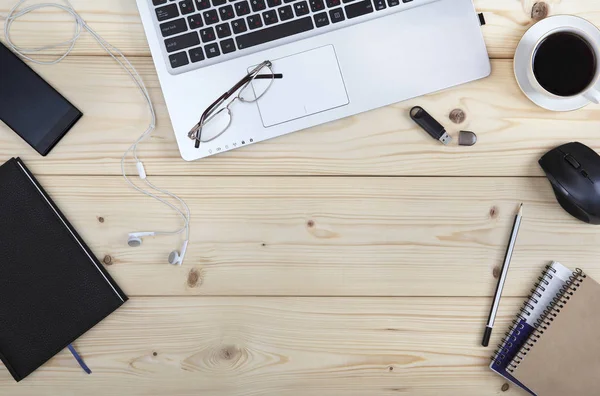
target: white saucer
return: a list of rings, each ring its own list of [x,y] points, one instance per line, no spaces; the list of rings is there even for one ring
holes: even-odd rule
[[[513,66],[516,79],[520,88],[527,97],[534,103],[543,108],[554,111],[570,111],[582,108],[591,102],[582,95],[578,95],[570,97],[560,97],[545,91],[540,86],[539,90],[532,85],[527,76],[527,68],[531,67],[532,55],[537,44],[542,38],[550,32],[562,28],[574,28],[585,32],[591,36],[596,38],[600,43],[600,32],[597,27],[588,21],[579,17],[568,15],[557,15],[545,19],[537,23],[527,30],[518,45],[515,53]]]

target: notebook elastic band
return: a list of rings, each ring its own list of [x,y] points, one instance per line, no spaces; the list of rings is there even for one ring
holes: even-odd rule
[[[91,374],[92,373],[88,366],[85,363],[81,357],[72,345],[73,344],[69,344],[68,347],[69,350],[77,361],[80,366],[87,374]]]

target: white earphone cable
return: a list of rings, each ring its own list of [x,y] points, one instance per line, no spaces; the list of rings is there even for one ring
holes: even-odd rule
[[[136,190],[168,206],[178,213],[184,221],[184,226],[174,231],[155,232],[155,234],[179,234],[185,231],[186,235],[185,239],[189,240],[190,219],[191,215],[188,205],[178,196],[156,186],[150,182],[146,178],[142,178],[146,185],[153,190],[166,195],[178,201],[183,210],[165,199],[149,191],[139,187],[132,182],[125,171],[125,162],[130,151],[136,163],[140,163],[137,153],[137,146],[154,131],[156,123],[156,114],[149,94],[143,81],[135,68],[118,48],[114,47],[95,32],[74,9],[69,0],[64,0],[65,4],[51,3],[43,3],[35,4],[19,9],[27,0],[19,0],[6,16],[0,16],[0,18],[5,19],[4,30],[7,45],[16,53],[25,59],[37,64],[48,65],[57,64],[70,54],[81,34],[82,28],[90,33],[98,43],[131,77],[147,102],[151,117],[151,121],[148,127],[133,143],[125,152],[121,159],[121,168],[122,174],[128,184]],[[75,22],[73,35],[71,39],[55,44],[34,48],[25,48],[18,46],[12,41],[10,31],[12,23],[19,18],[31,12],[44,8],[57,8],[70,14]],[[43,61],[31,58],[28,54],[34,54],[42,51],[66,46],[65,52],[53,60]]]

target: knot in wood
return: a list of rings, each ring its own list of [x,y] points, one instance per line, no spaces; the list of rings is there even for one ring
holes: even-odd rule
[[[192,288],[197,286],[202,283],[202,278],[201,280],[200,272],[196,269],[194,268],[189,271],[187,279],[187,283],[188,287]]]
[[[546,2],[537,2],[533,5],[531,13],[531,18],[536,21],[539,21],[545,18],[549,15],[550,7]]]
[[[459,124],[465,121],[466,117],[466,116],[465,112],[461,109],[457,108],[457,109],[452,110],[449,115],[450,120],[455,124]]]

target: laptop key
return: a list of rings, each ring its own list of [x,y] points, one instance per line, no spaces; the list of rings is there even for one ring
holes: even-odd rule
[[[168,1],[166,0],[153,0],[153,5],[156,6],[164,4]]]
[[[295,1],[297,0],[284,0],[285,3],[290,3]]]
[[[202,18],[200,14],[193,14],[195,15],[188,16],[188,22],[190,29],[195,29],[203,26],[203,23]]]
[[[219,18],[218,15],[217,10],[212,9],[203,12],[204,21],[206,25],[209,25],[214,24],[219,22]]]
[[[205,46],[206,55],[208,58],[212,58],[220,55],[220,52],[219,47],[217,43],[213,43]]]
[[[398,0],[387,0],[388,6],[391,7],[399,5],[400,1]]]
[[[228,23],[224,23],[224,24],[217,25],[215,29],[218,37],[221,38],[231,36],[232,33]]]
[[[166,39],[165,44],[167,52],[172,52],[200,44],[200,40],[197,32],[194,31],[189,33],[174,37]]]
[[[282,0],[267,0],[267,3],[270,8],[271,6],[271,8],[280,6],[282,4]]]
[[[266,5],[264,0],[252,0],[250,1],[253,12],[258,12],[266,9]]]
[[[373,5],[370,0],[364,0],[359,2],[351,4],[345,7],[346,14],[349,20],[350,19],[367,14],[373,12]]]
[[[233,32],[237,34],[242,33],[247,31],[247,27],[244,19],[239,19],[231,22]]]
[[[176,4],[171,4],[158,8],[155,9],[155,10],[158,21],[162,21],[173,18],[179,16],[179,13],[178,8]]]
[[[227,0],[212,0],[212,3],[214,7],[216,7],[226,4]]]
[[[326,6],[330,8],[339,6],[341,3],[341,1],[339,0],[326,0]]]
[[[176,20],[171,21],[160,24],[160,29],[163,37],[166,37],[181,33],[187,30],[187,26],[184,17]]]
[[[281,21],[285,21],[290,19],[293,18],[293,14],[292,7],[289,5],[288,5],[278,9],[278,13]]]
[[[191,62],[195,63],[204,60],[205,58],[203,51],[201,47],[197,47],[190,50],[189,49],[189,54]]]
[[[267,11],[262,14],[265,25],[270,25],[275,23],[278,22],[277,12],[274,10],[270,10],[268,11]]]
[[[341,8],[338,8],[334,9],[329,11],[329,12],[332,24],[333,23],[337,23],[345,20],[344,14],[342,9]]]
[[[310,0],[310,4],[311,10],[312,12],[316,12],[324,10],[325,6],[323,0]]]
[[[310,16],[306,16],[298,19],[245,34],[236,37],[237,47],[239,49],[244,49],[279,39],[287,37],[314,29],[314,25]]]
[[[203,43],[207,43],[215,40],[216,38],[215,33],[212,27],[210,27],[200,30],[200,36],[202,40]]]
[[[329,20],[326,12],[322,12],[318,14],[316,14],[313,16],[316,28],[317,27],[321,27],[329,25]]]
[[[305,15],[309,13],[309,10],[308,5],[306,1],[302,1],[294,4],[294,8],[296,16],[301,16]]]
[[[227,39],[220,42],[222,53],[225,54],[230,53],[236,50],[235,45],[233,39]]]
[[[401,0],[404,2],[402,3],[407,3],[413,1],[411,0]]]
[[[226,6],[222,7],[219,10],[220,15],[222,21],[226,21],[235,17],[234,10],[233,12],[233,8],[230,4]]]
[[[247,18],[248,25],[251,30],[259,28],[263,26],[262,21],[260,17],[260,15],[256,14],[257,15],[252,15],[248,17]]]
[[[210,0],[195,0],[197,10],[200,11],[207,9],[211,7]]]
[[[374,5],[376,10],[382,10],[386,8],[387,7],[385,1],[386,0],[374,0]]]
[[[175,54],[169,55],[169,59],[171,67],[174,68],[180,67],[189,64],[189,60],[185,51],[184,52],[180,52]]]
[[[181,14],[184,15],[191,13],[195,11],[194,6],[192,0],[184,0],[179,3],[179,6]]]
[[[237,16],[242,16],[246,15],[250,13],[250,9],[249,5],[247,1],[244,1],[236,3],[235,4],[234,6],[236,11]]]

